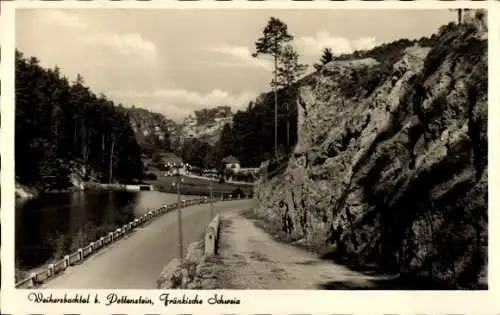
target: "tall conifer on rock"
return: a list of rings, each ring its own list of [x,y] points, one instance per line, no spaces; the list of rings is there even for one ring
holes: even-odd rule
[[[255,44],[256,46],[256,52],[251,56],[256,57],[261,54],[273,56],[274,62],[274,77],[271,83],[271,85],[274,91],[275,101],[275,127],[274,125],[275,133],[275,154],[277,159],[278,154],[277,149],[278,146],[277,141],[277,92],[278,78],[277,80],[278,72],[278,61],[284,45],[294,39],[293,36],[288,33],[288,28],[286,24],[277,18],[271,17],[263,32],[263,36],[259,38]]]
[[[331,49],[329,48],[325,48],[323,51],[323,53],[320,59],[321,63],[324,65],[332,61],[333,61],[333,54]]]

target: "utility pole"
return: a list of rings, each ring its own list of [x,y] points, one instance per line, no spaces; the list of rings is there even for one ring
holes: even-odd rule
[[[286,123],[287,141],[287,150],[290,146],[290,132],[289,111],[289,105],[287,101],[286,106]]]
[[[182,226],[181,205],[181,197],[180,193],[181,177],[180,171],[181,165],[179,165],[175,164],[175,165],[177,172],[176,171],[177,179],[177,196],[178,212],[177,210],[178,218],[178,243],[179,257],[182,261],[183,259],[183,237]]]
[[[277,84],[278,84],[277,80],[277,76],[278,54],[278,40],[275,36],[274,41],[274,47],[275,51],[274,58],[274,81],[273,85],[275,105],[274,108],[274,118],[275,122],[274,126],[275,140],[275,157],[277,161],[278,159],[278,112],[277,114],[278,109],[278,105]]]
[[[274,119],[275,121],[274,126],[275,146],[275,155],[277,161],[278,159],[278,107],[277,103],[278,103],[277,89],[276,85],[277,83],[276,74],[276,70],[275,73],[275,81],[273,89],[274,89],[275,106],[274,111]],[[275,57],[275,66],[276,68],[277,61],[277,57]]]
[[[112,135],[112,139],[110,155],[109,172],[109,184],[113,183],[112,182],[113,174],[113,160],[115,141],[115,135]],[[85,173],[87,173],[87,169],[85,169]]]
[[[213,181],[211,177],[210,180],[210,214],[212,219],[214,216],[214,212],[213,195]]]

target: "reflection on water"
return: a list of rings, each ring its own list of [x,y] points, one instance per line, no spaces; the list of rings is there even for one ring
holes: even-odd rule
[[[153,191],[129,192],[77,192],[48,195],[25,201],[16,201],[16,267],[22,269],[29,269],[37,267],[53,259],[58,259],[121,226],[151,209],[157,208],[165,204],[175,202],[177,196]]]

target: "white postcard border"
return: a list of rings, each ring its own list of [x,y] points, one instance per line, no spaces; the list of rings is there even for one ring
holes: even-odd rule
[[[497,314],[500,310],[500,274],[499,270],[500,224],[498,211],[490,211],[499,208],[499,185],[500,181],[498,156],[500,129],[500,90],[497,85],[500,80],[500,5],[497,1],[483,2],[460,1],[368,2],[352,1],[338,2],[316,1],[299,2],[289,1],[206,1],[186,2],[161,1],[22,1],[2,2],[0,20],[1,61],[0,65],[1,85],[1,150],[2,158],[1,181],[2,213],[1,211],[2,235],[1,259],[2,265],[1,309],[4,313],[21,314],[31,313],[46,314],[76,313],[81,314],[119,313],[128,314],[150,314],[154,313],[171,314],[264,314],[447,314]],[[488,8],[489,46],[489,113],[488,117],[489,175],[489,291],[358,291],[244,290],[190,291],[172,290],[168,291],[150,290],[14,290],[14,140],[14,84],[15,10],[27,8],[115,8],[214,9],[247,9],[254,8],[277,9],[357,9],[361,8],[386,9],[438,9],[463,8]],[[36,304],[28,302],[28,294],[34,292],[58,295],[80,293],[100,296],[101,304],[78,305]],[[217,293],[229,298],[235,297],[241,300],[241,305],[209,305],[205,302],[202,306],[175,305],[163,306],[157,298],[163,293],[168,293],[180,297],[185,294],[193,298],[196,294],[205,300]],[[112,292],[132,296],[147,296],[155,301],[155,306],[127,305],[104,306],[105,295]]]

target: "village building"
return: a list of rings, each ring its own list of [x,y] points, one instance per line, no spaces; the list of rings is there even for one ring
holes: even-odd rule
[[[240,161],[235,157],[231,155],[222,159],[222,163],[225,167],[226,169],[230,169],[236,171],[237,171],[241,168]]]
[[[161,152],[163,153],[159,153],[161,159],[164,164],[167,171],[165,175],[168,176],[174,175],[175,171],[179,166],[180,164],[180,170],[179,168],[181,175],[186,174],[186,166],[182,159],[178,156],[173,153],[169,152]]]

